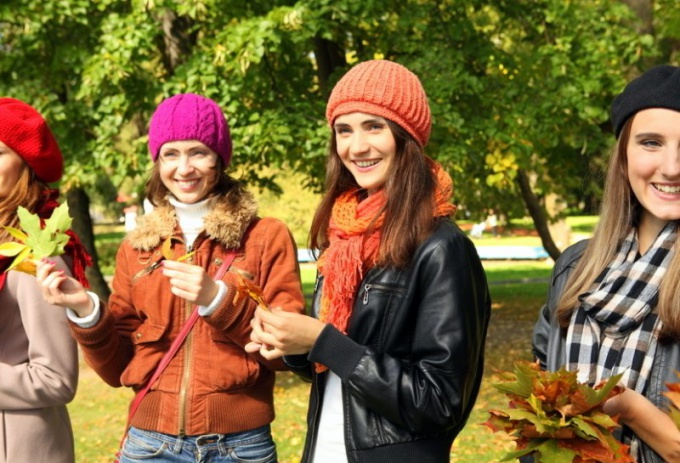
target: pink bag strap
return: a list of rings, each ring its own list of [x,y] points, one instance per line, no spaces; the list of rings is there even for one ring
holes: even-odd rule
[[[137,393],[130,406],[126,429],[118,449],[121,449],[131,424],[132,419],[143,399],[168,365],[183,343],[199,317],[199,307],[196,306],[182,328],[180,332],[173,342],[170,348],[164,355],[150,379],[142,389]],[[230,250],[215,275],[214,280],[220,280],[233,262],[236,256],[236,250]]]

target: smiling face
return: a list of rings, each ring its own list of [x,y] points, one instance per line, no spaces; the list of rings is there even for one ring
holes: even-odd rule
[[[384,186],[391,168],[393,169],[397,146],[394,135],[390,129],[386,119],[370,114],[356,112],[338,116],[333,124],[335,135],[337,152],[340,159],[352,175],[360,187],[366,189],[369,195],[374,193]]]
[[[4,198],[11,194],[15,189],[19,179],[24,163],[23,159],[14,151],[1,141],[0,142],[0,199]]]
[[[640,225],[656,235],[668,221],[680,219],[680,112],[667,109],[653,108],[640,111],[633,118],[627,148],[628,178],[633,192],[643,208]]]
[[[215,167],[217,163],[217,154],[204,144],[196,140],[184,140],[164,143],[160,150],[158,159],[160,178],[164,185],[176,199],[185,204],[192,204],[203,200],[213,189],[217,175]]]

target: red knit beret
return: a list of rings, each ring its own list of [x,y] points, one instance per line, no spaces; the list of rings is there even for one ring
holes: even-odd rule
[[[35,173],[37,178],[46,183],[56,182],[63,176],[63,157],[56,140],[43,117],[33,108],[22,101],[12,98],[0,98],[0,140],[21,157],[31,168]]]
[[[416,75],[400,64],[386,60],[372,60],[358,64],[348,71],[338,82],[331,93],[326,110],[326,117],[331,127],[338,116],[354,112],[361,112],[382,117],[398,124],[414,137],[421,146],[425,146],[428,142],[431,129],[431,114],[424,88]]]

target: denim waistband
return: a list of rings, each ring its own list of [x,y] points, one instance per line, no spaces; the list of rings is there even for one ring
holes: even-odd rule
[[[143,430],[137,428],[131,427],[129,433],[132,437],[141,433],[147,436],[151,437],[168,444],[170,448],[191,447],[211,448],[236,446],[259,440],[270,435],[271,431],[269,424],[255,429],[241,432],[226,434],[211,434],[188,436],[180,436],[170,435],[153,431]]]

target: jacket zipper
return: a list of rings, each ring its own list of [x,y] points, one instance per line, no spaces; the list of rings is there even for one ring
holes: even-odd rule
[[[186,428],[186,405],[188,394],[191,365],[192,332],[189,332],[184,342],[183,350],[185,351],[185,360],[183,366],[182,378],[180,386],[179,401],[179,430],[178,435],[182,437],[185,436]],[[187,314],[185,321],[191,315],[192,307],[191,303],[187,302],[185,305],[185,311]],[[187,263],[192,263],[193,257],[187,259]],[[187,253],[191,252],[191,247],[187,247]]]
[[[366,284],[364,288],[364,292],[363,303],[365,305],[367,305],[369,300],[369,290],[374,286],[370,284]]]
[[[364,305],[367,305],[369,301],[369,291],[372,289],[377,289],[390,290],[398,293],[403,291],[403,290],[390,286],[375,284],[364,284],[364,295],[362,301]]]
[[[315,452],[316,447],[317,443],[318,431],[317,424],[322,406],[321,401],[321,393],[320,391],[321,385],[318,384],[318,380],[320,373],[312,373],[317,376],[317,387],[313,389],[315,394],[316,400],[316,408],[310,424],[310,429],[313,429],[314,431],[310,444],[311,444],[308,450],[308,457],[312,458]],[[311,368],[313,369],[316,367],[312,363]],[[325,382],[323,386],[325,388]]]

